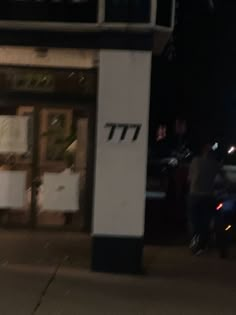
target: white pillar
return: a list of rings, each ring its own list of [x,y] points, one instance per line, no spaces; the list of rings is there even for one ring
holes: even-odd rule
[[[93,229],[92,233],[93,239],[92,268],[97,271],[120,272],[133,273],[140,272],[142,265],[143,237],[144,231],[145,203],[146,175],[148,132],[151,66],[151,52],[138,51],[102,50],[100,54],[97,125],[96,162],[94,203],[93,224]]]

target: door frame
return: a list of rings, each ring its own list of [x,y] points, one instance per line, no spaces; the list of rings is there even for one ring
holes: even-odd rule
[[[95,155],[95,141],[96,109],[96,102],[92,101],[84,102],[79,99],[69,99],[66,103],[64,99],[62,102],[52,99],[38,100],[33,96],[30,97],[23,97],[19,98],[13,97],[8,97],[6,102],[8,106],[18,107],[32,108],[33,118],[33,137],[31,171],[32,172],[31,185],[32,192],[29,218],[28,224],[16,224],[7,226],[10,228],[28,228],[40,230],[59,231],[74,231],[79,232],[79,228],[74,226],[48,226],[38,225],[37,215],[38,217],[37,200],[38,182],[37,180],[40,174],[39,142],[40,136],[40,114],[42,109],[71,109],[75,108],[82,111],[88,118],[89,129],[88,136],[89,147],[87,157],[87,171],[88,169],[86,188],[86,193],[89,210],[91,218],[92,220],[92,215],[94,175]]]

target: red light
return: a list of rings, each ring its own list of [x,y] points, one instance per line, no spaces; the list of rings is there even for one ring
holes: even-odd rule
[[[218,211],[222,209],[223,207],[223,203],[221,203],[217,206],[216,210]]]

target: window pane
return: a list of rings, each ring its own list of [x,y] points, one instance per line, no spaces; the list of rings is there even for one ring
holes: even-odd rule
[[[73,22],[97,22],[97,8],[98,0],[9,0],[7,1],[0,1],[0,19],[9,20],[39,21],[50,21]]]
[[[150,4],[151,0],[106,0],[106,4],[105,21],[108,22],[119,22],[142,23],[149,23],[150,21],[150,9],[151,5]]]
[[[157,19],[156,24],[158,25],[170,27],[171,25],[172,10],[172,6],[173,0],[158,0],[157,5]]]

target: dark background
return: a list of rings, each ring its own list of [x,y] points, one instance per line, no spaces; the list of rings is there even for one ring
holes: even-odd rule
[[[155,136],[157,125],[165,122],[168,126],[169,134],[173,132],[175,118],[186,118],[188,125],[188,136],[193,147],[199,137],[209,136],[213,139],[218,141],[224,146],[236,143],[236,0],[215,0],[213,9],[209,4],[209,0],[178,0],[176,27],[173,39],[162,56],[153,58],[152,89],[150,131],[150,146],[155,145]]]

